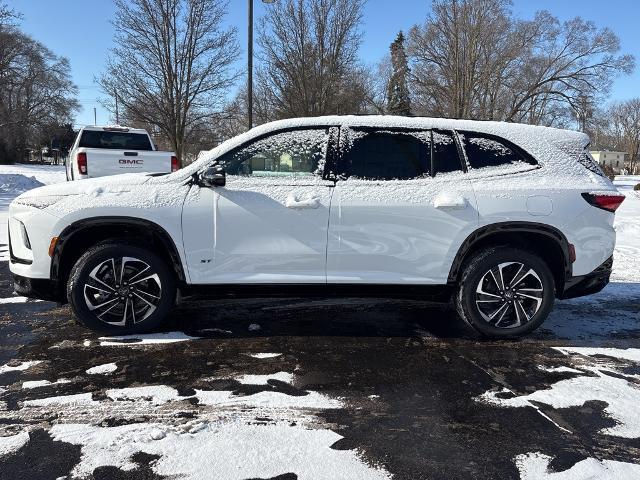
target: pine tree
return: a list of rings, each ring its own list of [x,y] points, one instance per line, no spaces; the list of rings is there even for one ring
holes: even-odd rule
[[[392,70],[392,74],[387,87],[387,113],[395,115],[411,115],[411,110],[410,99],[408,85],[409,68],[404,45],[405,38],[401,30],[394,41],[390,46]]]

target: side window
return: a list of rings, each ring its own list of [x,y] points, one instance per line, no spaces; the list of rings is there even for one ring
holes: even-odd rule
[[[328,129],[306,129],[304,130],[296,130],[279,133],[260,139],[246,146],[228,153],[221,158],[219,162],[224,164],[227,174],[257,177],[290,176],[306,176],[321,175],[327,148]]]
[[[534,161],[508,145],[507,143],[499,140],[492,137],[474,133],[465,133],[461,133],[462,141],[470,166],[475,169],[505,165],[522,164],[520,163],[536,164]]]
[[[345,150],[345,158],[347,165],[347,171],[350,176],[363,179],[378,180],[405,180],[429,176],[430,159],[429,132],[373,131],[364,131],[354,130],[349,132],[350,139],[349,145]]]
[[[457,171],[461,171],[462,167],[458,150],[452,133],[439,131],[432,131],[433,145],[433,164],[436,174]]]

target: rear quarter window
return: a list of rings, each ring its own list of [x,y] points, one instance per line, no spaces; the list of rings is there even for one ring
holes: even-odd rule
[[[149,138],[146,134],[127,132],[116,132],[106,131],[86,130],[82,133],[78,147],[90,148],[111,149],[151,151],[152,147]]]
[[[467,159],[472,169],[479,169],[491,167],[498,167],[508,165],[536,165],[537,163],[532,157],[523,152],[517,147],[502,139],[475,133],[461,132],[461,141],[466,153]]]

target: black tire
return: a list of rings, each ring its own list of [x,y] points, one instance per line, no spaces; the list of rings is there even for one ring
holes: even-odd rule
[[[174,304],[176,291],[174,274],[158,256],[144,248],[122,241],[110,241],[92,247],[78,259],[71,271],[67,285],[67,297],[73,311],[80,323],[91,329],[102,333],[121,334],[139,333],[154,330],[161,324]]]
[[[475,330],[484,336],[494,338],[511,338],[526,335],[541,325],[549,314],[554,304],[555,292],[554,278],[546,262],[536,255],[525,250],[509,247],[494,247],[480,252],[467,262],[463,269],[454,300],[457,312],[464,321]]]

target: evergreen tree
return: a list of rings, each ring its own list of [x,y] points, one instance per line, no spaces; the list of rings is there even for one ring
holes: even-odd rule
[[[395,115],[411,115],[411,110],[410,99],[408,85],[409,68],[404,45],[405,38],[401,30],[390,47],[391,56],[392,72],[387,88],[387,113]]]

